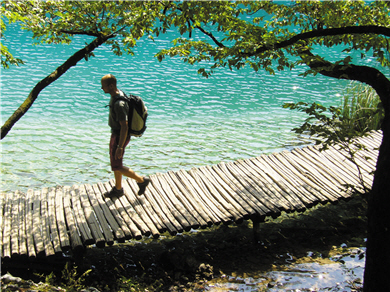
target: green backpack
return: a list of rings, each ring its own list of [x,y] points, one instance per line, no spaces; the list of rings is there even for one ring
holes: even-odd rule
[[[123,91],[123,96],[118,97],[115,102],[122,100],[126,101],[129,106],[128,124],[129,124],[128,134],[132,136],[141,137],[146,129],[146,122],[148,115],[147,108],[143,101],[141,97],[136,95],[130,94],[128,97]]]

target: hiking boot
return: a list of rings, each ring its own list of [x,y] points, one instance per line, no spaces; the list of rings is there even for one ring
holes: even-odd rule
[[[143,195],[147,186],[150,182],[150,178],[148,177],[144,177],[144,182],[140,183],[137,183],[137,184],[139,188],[138,194],[139,196]]]
[[[104,196],[107,198],[119,197],[123,195],[124,193],[124,191],[122,187],[119,191],[115,186],[108,192],[104,193]]]

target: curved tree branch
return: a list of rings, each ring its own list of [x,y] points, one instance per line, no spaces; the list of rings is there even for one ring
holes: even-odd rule
[[[251,53],[242,53],[243,56],[251,57],[269,50],[284,48],[293,45],[299,41],[317,37],[333,36],[347,34],[376,34],[385,36],[390,37],[390,28],[381,26],[376,26],[371,25],[367,26],[351,26],[339,28],[332,28],[316,30],[311,31],[298,34],[286,40],[278,42],[274,44],[270,45],[264,45],[260,47]]]
[[[73,55],[53,72],[49,75],[36,84],[36,85],[32,90],[29,95],[23,103],[11,116],[4,124],[1,128],[1,139],[3,139],[8,133],[15,124],[28,110],[32,105],[37,98],[39,94],[42,90],[62,76],[66,71],[77,64],[81,60],[87,56],[95,49],[101,45],[109,39],[113,37],[113,35],[108,35],[110,36],[99,37],[86,46],[82,49],[78,51]]]

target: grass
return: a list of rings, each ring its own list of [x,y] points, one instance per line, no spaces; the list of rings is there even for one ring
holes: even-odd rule
[[[379,130],[381,126],[381,123],[384,117],[384,110],[379,97],[371,87],[360,83],[352,82],[350,87],[346,91],[341,102],[341,116],[345,122],[349,124],[351,128],[355,128],[359,132],[364,133],[371,130]]]

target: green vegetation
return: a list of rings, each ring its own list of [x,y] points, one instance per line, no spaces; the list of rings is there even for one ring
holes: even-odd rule
[[[301,126],[292,130],[299,134],[307,134],[311,136],[317,144],[322,144],[324,149],[331,145],[338,143],[350,142],[354,138],[364,136],[364,134],[372,130],[379,130],[384,117],[384,110],[378,96],[372,88],[354,83],[345,93],[341,101],[341,105],[337,107],[331,106],[327,108],[321,104],[315,103],[310,104],[305,102],[291,103],[285,103],[282,107],[304,112],[309,116]]]
[[[359,133],[363,134],[371,130],[379,130],[384,117],[384,109],[379,97],[371,87],[356,83],[352,83],[344,95],[341,108],[341,116],[344,122],[345,123],[349,123],[349,128],[355,128]]]
[[[372,130],[379,130],[384,117],[384,110],[378,96],[372,88],[359,84],[353,83],[345,93],[341,101],[341,105],[337,107],[331,106],[327,108],[320,104],[314,103],[310,104],[305,102],[291,103],[284,104],[283,107],[304,112],[309,116],[301,126],[292,130],[299,134],[310,135],[317,145],[321,145],[320,151],[328,148],[332,145],[338,144],[342,149],[347,151],[346,158],[355,164],[359,172],[360,186],[363,192],[367,192],[371,189],[364,181],[359,164],[355,158],[356,153],[366,147],[358,142],[354,138],[363,136],[368,132]],[[344,185],[345,189],[350,189],[354,192],[359,192],[357,187],[350,185]]]

